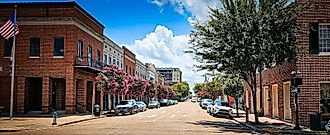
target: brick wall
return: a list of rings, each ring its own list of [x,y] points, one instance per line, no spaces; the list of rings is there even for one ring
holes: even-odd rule
[[[300,86],[301,92],[299,95],[299,119],[301,124],[308,125],[309,123],[308,113],[315,112],[319,112],[320,91],[319,86],[320,88],[319,82],[330,82],[330,56],[328,55],[308,54],[309,42],[309,24],[313,22],[325,23],[329,23],[330,21],[329,7],[330,1],[326,0],[312,0],[311,3],[302,13],[297,19],[298,24],[300,25],[301,33],[298,37],[299,46],[303,49],[297,61],[293,64],[285,63],[281,65],[276,66],[263,72],[263,84],[278,84],[279,96],[279,111],[280,119],[284,120],[283,119],[284,115],[283,102],[283,82],[289,81],[291,77],[291,71],[294,71],[296,69],[301,72],[301,76],[303,79],[303,85]],[[293,124],[295,121],[295,117],[294,100],[294,96],[295,95],[291,94],[291,113]],[[269,113],[271,118],[272,111],[271,100],[269,103]],[[250,89],[245,84],[245,89],[248,90]],[[271,97],[271,88],[269,94]],[[259,80],[256,81],[259,83]],[[249,101],[250,104],[250,98]]]

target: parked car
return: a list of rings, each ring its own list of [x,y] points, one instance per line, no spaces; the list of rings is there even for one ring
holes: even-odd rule
[[[211,107],[211,112],[210,112],[212,116],[224,116],[231,119],[234,117],[232,117],[233,113],[232,108],[228,107],[225,106],[225,103],[221,102],[215,102],[212,108]]]
[[[197,98],[193,97],[191,101],[191,102],[196,103],[197,102]]]
[[[148,107],[149,109],[154,108],[160,108],[160,103],[157,101],[150,101]]]
[[[213,100],[211,99],[202,99],[201,103],[200,104],[201,108],[203,109],[207,109],[207,106],[213,103]]]
[[[169,105],[169,100],[167,99],[162,99],[160,102],[160,106],[169,106],[170,104]]]
[[[173,100],[174,104],[178,104],[178,100]]]
[[[119,113],[124,114],[129,113],[131,114],[138,113],[138,107],[135,100],[131,99],[133,100],[126,100],[120,101],[120,102],[116,107],[115,111],[115,115],[118,115]]]
[[[201,98],[197,98],[197,102],[201,102]]]
[[[215,100],[214,102],[208,105],[206,111],[207,109],[207,113],[211,114],[211,111],[213,107],[215,104],[215,103],[220,102],[219,100]]]
[[[139,112],[143,112],[147,110],[147,106],[143,101],[140,101],[136,102],[136,103],[138,107]]]
[[[325,126],[326,131],[329,133],[330,131],[330,119],[327,124]]]
[[[169,101],[168,99],[169,105],[173,105],[174,103],[174,101],[170,99]]]

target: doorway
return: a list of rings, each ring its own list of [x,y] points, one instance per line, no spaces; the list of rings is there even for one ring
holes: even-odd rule
[[[52,86],[52,110],[65,110],[65,106],[66,92],[66,81],[65,79],[57,78],[53,78],[52,81],[53,81]]]
[[[93,94],[93,81],[87,81],[87,95],[86,106],[86,110],[90,112],[92,111],[92,104],[93,96],[92,98]]]
[[[290,97],[291,99],[291,89],[290,91],[291,82],[285,82],[283,85],[283,95],[284,99],[283,97],[284,103],[284,118],[285,120],[289,120],[293,119],[291,117]]]
[[[273,86],[272,84],[272,108],[273,118],[277,118],[279,117],[278,110],[278,84],[274,84]]]
[[[41,77],[39,78],[26,78],[26,82],[25,103],[26,108],[25,110],[26,112],[33,111],[41,111],[42,109],[42,79]]]
[[[269,104],[268,106],[269,101],[268,103],[269,96],[269,92],[268,94],[269,88],[264,88],[263,97],[264,103],[263,101],[264,109],[264,116],[268,116],[269,114],[269,106],[268,108]]]

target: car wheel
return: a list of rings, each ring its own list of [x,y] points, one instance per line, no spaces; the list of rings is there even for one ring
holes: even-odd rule
[[[233,117],[231,116],[227,116],[228,119],[233,119]]]
[[[135,114],[134,113],[134,109],[131,109],[130,112],[131,115]]]

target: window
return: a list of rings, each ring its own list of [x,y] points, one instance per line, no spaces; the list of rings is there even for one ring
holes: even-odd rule
[[[117,64],[116,63],[116,59],[114,57],[113,61],[113,65]]]
[[[97,50],[97,59],[99,63],[101,60],[101,55],[99,50]]]
[[[132,75],[132,72],[130,71],[132,71],[130,66],[129,68],[129,74]]]
[[[126,64],[126,73],[128,73],[128,66]]]
[[[89,46],[88,49],[88,63],[90,67],[92,64],[92,46]]]
[[[319,52],[330,52],[330,25],[320,25],[319,28]]]
[[[104,45],[106,49],[107,49],[107,45]]]
[[[117,58],[117,65],[119,68],[119,60]]]
[[[64,56],[64,38],[62,37],[58,37],[54,38],[54,56]]]
[[[329,107],[330,99],[330,83],[320,83],[320,100],[321,98],[320,103],[320,113],[328,113],[329,115],[330,111],[330,105]]]
[[[83,57],[83,42],[82,41],[78,41],[77,48],[78,48],[77,51],[78,58],[82,59]]]
[[[30,38],[30,56],[39,56],[40,54],[40,38]]]
[[[105,53],[104,56],[104,63],[107,63],[108,60],[107,59],[108,57]]]
[[[120,64],[121,66],[119,67],[123,68],[123,64],[121,62]]]
[[[13,38],[9,38],[11,39],[5,40],[5,42],[4,57],[10,57],[11,56],[11,52],[13,44]]]

